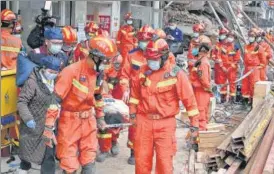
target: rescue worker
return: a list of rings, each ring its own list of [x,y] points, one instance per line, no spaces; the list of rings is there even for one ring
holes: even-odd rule
[[[105,37],[110,37],[109,32],[108,31],[101,28],[99,28],[98,33],[98,35],[101,35]]]
[[[194,92],[196,99],[199,111],[199,130],[201,131],[205,131],[207,130],[206,126],[209,120],[208,115],[211,93],[211,87],[210,83],[211,79],[211,74],[210,70],[211,70],[209,62],[210,51],[210,47],[209,45],[205,43],[201,43],[198,48],[198,59],[195,63],[193,69],[190,73],[190,78]]]
[[[126,24],[122,26],[118,32],[116,40],[117,47],[123,58],[123,62],[122,65],[123,67],[124,63],[129,51],[130,51],[137,47],[136,31],[135,30],[133,26],[133,18],[131,13],[127,13],[124,17]]]
[[[1,70],[13,69],[16,68],[17,57],[20,50],[22,46],[22,42],[21,39],[13,35],[12,34],[16,26],[15,27],[16,21],[16,16],[11,10],[7,9],[1,11]]]
[[[194,24],[192,28],[193,32],[191,41],[189,46],[187,55],[188,61],[188,68],[190,73],[192,70],[192,66],[193,68],[194,64],[198,58],[194,55],[198,55],[198,50],[197,43],[199,43],[199,38],[202,34],[204,30],[204,25],[200,24]]]
[[[29,52],[28,56],[31,61],[40,66],[41,64],[41,58],[47,56],[53,56],[58,57],[61,61],[61,69],[62,69],[68,65],[68,56],[62,51],[63,41],[63,36],[61,28],[56,27],[54,28],[46,28],[44,32],[45,44],[39,48],[37,48]]]
[[[263,37],[265,37],[265,35],[264,31],[260,30],[258,30],[256,40],[258,44],[262,47],[265,53],[266,61],[266,65],[265,63],[264,68],[261,68],[260,71],[260,80],[262,81],[266,81],[267,79],[267,65],[269,64],[269,60],[272,59],[273,51],[270,45],[265,41],[264,41]]]
[[[227,75],[228,71],[227,69],[224,65],[223,67],[223,60],[227,59],[227,55],[228,51],[227,50],[227,46],[226,42],[227,36],[229,32],[226,28],[221,28],[219,31],[219,40],[213,49],[212,54],[212,58],[214,61],[215,62],[214,67],[214,79],[216,84],[218,85],[226,83],[227,78],[228,74]],[[221,95],[221,103],[227,102],[226,101],[226,97],[227,93],[226,88],[223,88],[220,93]]]
[[[199,113],[192,87],[186,74],[175,65],[171,65],[169,59],[169,48],[167,42],[162,39],[157,39],[159,40],[149,42],[146,49],[145,54],[147,61],[147,67],[146,65],[141,69],[137,79],[132,82],[130,102],[130,118],[133,123],[136,123],[136,134],[134,144],[134,149],[136,162],[135,169],[135,174],[150,174],[152,169],[152,165],[154,153],[154,148],[156,152],[156,173],[163,174],[173,174],[173,158],[176,152],[176,140],[175,136],[176,124],[175,116],[180,112],[179,101],[182,101],[188,113],[192,127],[196,123],[198,123],[198,117]]]
[[[86,36],[86,40],[84,41],[82,41],[78,44],[77,45],[74,54],[74,62],[76,62],[87,57],[89,54],[89,40],[92,38],[96,37],[98,34],[99,27],[96,23],[91,21],[87,23],[84,29],[85,31]]]
[[[138,78],[138,73],[142,66],[146,65],[146,60],[143,54],[149,41],[153,38],[154,30],[149,25],[145,25],[139,30],[137,34],[138,44],[138,48],[135,49],[129,52],[128,56],[125,61],[124,65],[122,66],[120,78],[120,84],[122,88],[123,94],[123,100],[127,103],[128,103],[129,97],[129,89],[131,82]],[[135,132],[135,127],[130,125],[128,135],[128,141],[127,146],[131,149],[130,156],[128,160],[129,164],[133,165],[135,164],[134,153],[133,149]]]
[[[175,18],[173,18],[169,20],[169,26],[166,28],[165,29],[167,43],[168,43],[171,49],[171,52],[177,57],[178,54],[182,54],[183,52],[183,50],[181,46],[182,44],[183,38],[183,34],[181,30],[177,27],[177,24]]]
[[[56,164],[55,159],[55,151],[53,147],[48,146],[46,142],[47,138],[45,137],[44,133],[47,129],[45,125],[45,121],[47,116],[48,109],[52,106],[57,105],[57,103],[53,94],[54,86],[54,81],[61,68],[61,61],[57,58],[52,56],[49,56],[41,58],[42,67],[36,68],[33,70],[31,74],[22,87],[21,91],[18,97],[17,105],[19,113],[20,119],[21,117],[20,132],[19,157],[21,161],[20,165],[19,174],[27,174],[31,167],[33,163],[41,165],[40,173],[45,174],[55,174],[55,168]]]
[[[249,44],[245,45],[244,50],[244,65],[245,67],[244,74],[248,73],[249,71],[253,71],[249,76],[243,79],[242,84],[242,95],[244,99],[243,102],[245,106],[249,106],[248,105],[252,106],[252,102],[254,91],[255,83],[260,80],[260,69],[264,68],[266,64],[266,59],[264,50],[256,41],[256,35],[257,29],[253,28],[249,30],[248,35]]]
[[[78,40],[77,35],[77,33],[75,29],[74,29],[70,26],[66,26],[62,28],[63,40],[63,44],[64,42],[62,49],[62,51],[64,51],[68,57],[69,64],[73,63],[74,59],[74,49],[76,46]]]
[[[101,86],[102,82],[101,75],[104,71],[104,67],[108,65],[112,58],[117,55],[117,48],[114,42],[107,38],[101,36],[97,36],[89,41],[89,56],[86,58],[65,68],[60,74],[57,79],[55,89],[55,93],[61,104],[61,112],[58,127],[58,132],[57,139],[58,143],[57,150],[57,156],[60,160],[60,168],[66,173],[76,173],[81,164],[82,168],[82,174],[95,174],[95,161],[98,141],[97,138],[97,131],[96,122],[99,129],[104,131],[106,124],[104,119],[103,106],[104,104],[101,93]],[[92,111],[93,107],[95,110],[95,116]]]

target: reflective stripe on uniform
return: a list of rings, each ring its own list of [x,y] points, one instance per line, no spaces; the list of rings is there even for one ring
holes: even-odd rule
[[[51,104],[49,107],[49,109],[56,110],[58,109],[58,105],[54,104]]]
[[[199,114],[199,110],[197,109],[193,109],[195,110],[191,110],[187,112],[189,117],[198,115]]]
[[[88,89],[87,87],[83,85],[78,81],[75,79],[73,79],[73,86],[74,86],[81,91],[87,94],[89,90]]]
[[[89,51],[87,49],[80,47],[80,51],[86,54],[89,54]]]
[[[171,79],[170,79],[163,81],[157,83],[157,87],[164,87],[176,84],[177,80],[177,78],[173,78]]]
[[[120,41],[116,41],[117,45],[118,44],[122,43]]]
[[[121,84],[129,85],[129,80],[125,79],[121,79],[120,81],[120,85]]]
[[[144,64],[141,62],[137,61],[133,59],[131,62],[133,64],[138,66],[142,66]]]
[[[146,78],[146,80],[144,84],[146,86],[150,86],[151,84],[151,83],[150,79]]]
[[[139,78],[145,78],[145,75],[141,73],[139,74]]]
[[[104,139],[109,138],[113,137],[112,136],[112,134],[97,134],[97,137],[100,138]]]
[[[112,89],[114,88],[113,84],[109,83],[108,84],[109,89],[113,90]]]
[[[1,51],[6,51],[19,53],[20,52],[20,48],[12,47],[5,46],[1,46]]]
[[[135,98],[131,97],[129,101],[129,103],[133,104],[137,104],[135,105],[139,104],[139,100]]]
[[[243,98],[249,98],[251,96],[249,95],[242,95]]]
[[[132,142],[128,140],[128,143],[127,144],[132,147],[133,146],[133,142]]]
[[[236,96],[236,93],[230,93],[230,96]]]
[[[252,51],[251,54],[257,54],[259,52],[257,51]]]
[[[122,33],[125,34],[127,33],[125,30],[121,30]]]
[[[104,101],[95,101],[95,107],[97,108],[105,106],[104,105]]]

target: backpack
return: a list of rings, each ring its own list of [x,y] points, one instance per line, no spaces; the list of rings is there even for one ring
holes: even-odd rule
[[[21,87],[23,86],[25,81],[28,79],[34,68],[38,66],[38,65],[34,63],[28,58],[26,53],[25,52],[21,52],[18,54],[17,61],[17,68],[16,79],[16,83],[17,87]]]
[[[27,44],[33,49],[38,48],[43,45],[44,41],[44,39],[43,35],[44,29],[40,26],[36,25],[35,28],[32,29],[27,39]]]

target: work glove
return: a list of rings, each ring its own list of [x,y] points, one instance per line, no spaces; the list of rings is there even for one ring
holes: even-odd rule
[[[122,100],[126,103],[130,102],[129,101],[130,95],[130,91],[128,90],[126,90],[123,95]]]
[[[29,120],[26,124],[28,128],[35,129],[36,125],[36,122],[32,119],[33,120]]]
[[[97,121],[97,126],[99,130],[104,131],[105,130],[107,125],[104,119],[104,117],[100,117],[102,118],[99,118],[95,121]]]
[[[221,68],[224,73],[228,73],[228,71],[225,67],[221,67]]]

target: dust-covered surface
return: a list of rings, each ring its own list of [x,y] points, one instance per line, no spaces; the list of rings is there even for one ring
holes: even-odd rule
[[[111,157],[107,158],[105,162],[96,164],[97,172],[97,174],[107,174],[111,173],[120,174],[134,174],[134,166],[128,165],[127,163],[127,159],[129,156],[130,152],[126,145],[128,132],[127,131],[123,131],[120,136],[119,140],[120,148],[120,153],[119,155],[115,157]],[[183,166],[183,165],[188,159],[188,151],[185,147],[185,143],[184,139],[187,131],[189,131],[187,129],[179,128],[178,127],[176,132],[177,142],[177,151],[176,155],[174,159],[174,174],[180,174],[182,170]],[[11,168],[5,162],[9,159],[7,158],[1,158],[1,172],[3,172],[7,171]],[[31,174],[40,174],[39,170],[32,170],[28,173]],[[16,157],[18,159],[12,163],[18,166],[19,162],[18,157]],[[60,174],[62,173],[60,169],[57,169],[57,170],[56,174]],[[33,168],[39,169],[39,166],[34,165]],[[155,159],[154,162],[155,164]]]

